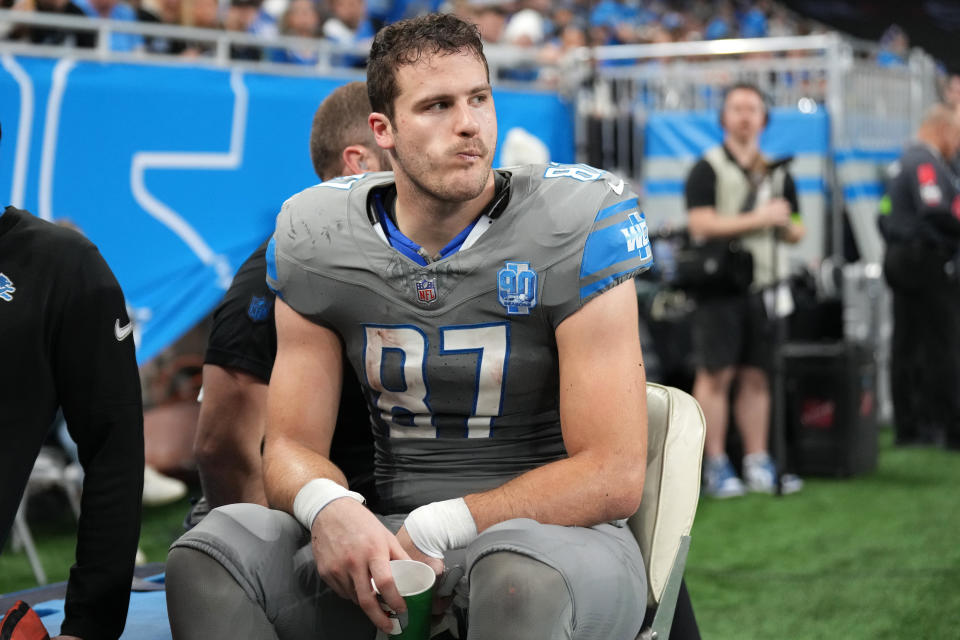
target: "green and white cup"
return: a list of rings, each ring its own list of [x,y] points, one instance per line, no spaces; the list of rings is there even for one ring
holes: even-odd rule
[[[436,575],[431,567],[424,563],[412,560],[392,560],[390,564],[395,584],[407,607],[407,611],[402,614],[395,613],[384,601],[380,601],[381,608],[387,612],[393,622],[393,628],[389,634],[378,630],[376,640],[429,640],[431,621],[432,597]]]

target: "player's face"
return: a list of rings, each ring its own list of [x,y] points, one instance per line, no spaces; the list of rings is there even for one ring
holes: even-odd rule
[[[747,89],[736,89],[729,93],[726,100],[723,113],[723,125],[727,134],[741,141],[749,141],[757,138],[764,128],[765,114],[765,106],[761,97],[754,91]]]
[[[403,65],[397,72],[398,95],[394,102],[394,113],[388,138],[392,145],[394,170],[399,180],[402,174],[424,194],[445,202],[464,202],[479,196],[489,180],[496,143],[497,127],[495,107],[483,62],[469,52],[430,56],[413,65]]]

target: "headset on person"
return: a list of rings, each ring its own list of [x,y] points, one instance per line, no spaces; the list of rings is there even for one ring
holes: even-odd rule
[[[753,92],[760,97],[763,104],[764,112],[764,129],[768,126],[770,122],[772,102],[769,96],[756,85],[752,83],[743,81],[745,82],[739,82],[728,87],[724,91],[721,106],[718,112],[718,122],[721,128],[725,130],[724,123],[724,114],[728,98],[733,91],[740,90],[745,90]]]

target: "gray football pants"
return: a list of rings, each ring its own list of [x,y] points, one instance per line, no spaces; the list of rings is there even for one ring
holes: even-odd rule
[[[337,596],[318,576],[309,543],[309,534],[291,515],[255,505],[243,504],[218,508],[172,545],[167,564],[167,604],[174,640],[256,638],[331,640],[373,639],[377,631],[359,607]],[[646,582],[642,558],[629,529],[604,523],[591,528],[543,525],[528,519],[515,519],[488,528],[466,550],[465,566],[469,580],[469,640],[521,639],[634,640],[645,613]],[[380,517],[391,531],[398,531],[404,516]]]

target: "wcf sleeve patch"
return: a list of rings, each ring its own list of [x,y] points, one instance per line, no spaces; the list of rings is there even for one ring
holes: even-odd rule
[[[600,210],[585,243],[580,272],[580,298],[583,300],[620,282],[626,277],[647,269],[653,264],[653,257],[645,215],[639,210],[638,198],[633,197]]]

